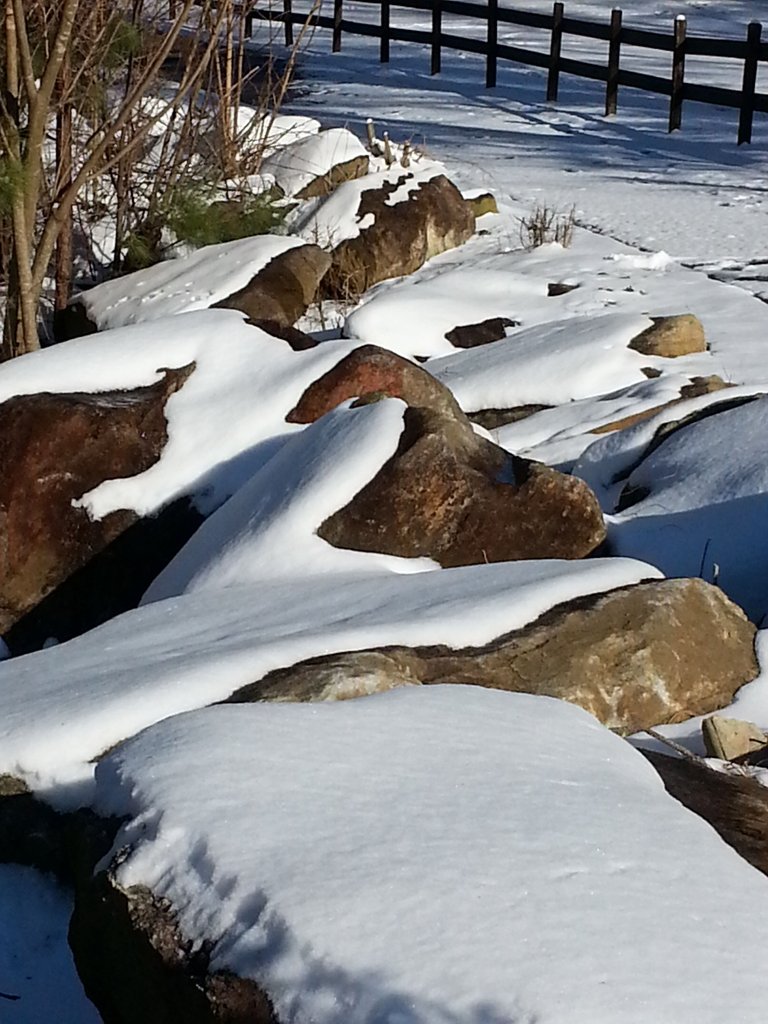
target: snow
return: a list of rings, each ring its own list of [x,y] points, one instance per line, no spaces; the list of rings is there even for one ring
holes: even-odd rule
[[[622,484],[647,496],[609,519],[609,541],[614,552],[630,557],[645,558],[670,576],[701,575],[716,583],[758,623],[768,612],[768,539],[765,524],[768,507],[768,468],[765,457],[765,439],[768,428],[768,398],[760,397],[743,405],[718,411],[715,405],[709,417],[674,431],[645,457]]]
[[[203,247],[183,257],[164,261],[149,268],[101,284],[77,296],[89,317],[100,330],[125,326],[191,311],[206,309],[225,299],[246,286],[274,257],[303,244],[303,239],[287,236],[261,235]]]
[[[69,642],[0,664],[0,772],[19,776],[56,806],[78,805],[89,800],[94,759],[117,742],[166,717],[226,699],[234,691],[276,669],[321,655],[391,645],[446,645],[452,648],[481,646],[532,621],[556,605],[585,594],[597,593],[661,575],[649,565],[625,559],[593,559],[585,561],[522,561],[407,574],[380,571],[313,575],[201,590],[132,610]]]
[[[285,196],[293,196],[317,179],[325,176],[335,167],[361,157],[368,157],[367,151],[356,136],[344,128],[334,128],[294,141],[291,145],[284,146],[264,161],[262,170],[273,176]]]
[[[101,1018],[85,995],[75,969],[67,942],[67,932],[72,909],[72,899],[53,879],[30,868],[12,864],[0,864],[0,1018],[4,1024],[40,1024],[54,1020],[59,1024],[99,1024]]]
[[[723,843],[710,827],[669,798],[653,769],[628,745],[566,702],[460,686],[405,689],[341,704],[220,706],[175,719],[139,735],[99,765],[97,799],[102,811],[131,816],[115,842],[117,882],[124,888],[144,884],[173,905],[183,934],[197,945],[210,942],[212,969],[228,968],[260,982],[282,1020],[333,1024],[377,1021],[402,1024],[499,1021],[581,1024],[663,1021],[678,1024],[720,1024],[727,1019],[756,1024],[764,1019],[768,980],[763,964],[768,897],[765,879]],[[749,943],[723,940],[723,907],[727,907],[729,934],[749,934]]]
[[[585,318],[571,317],[562,321],[524,329],[503,340],[431,361],[428,368],[445,385],[451,389],[464,410],[469,412],[491,408],[506,408],[535,403],[560,404],[596,395],[647,379],[641,368],[648,363],[648,358],[626,347],[632,339],[650,325],[649,319],[633,315],[611,314],[600,317]]]
[[[333,411],[284,444],[273,458],[221,507],[202,526],[146,592],[144,603],[201,589],[214,589],[240,583],[357,571],[369,572],[377,566],[387,570],[416,571],[438,567],[428,559],[403,559],[331,547],[314,532],[323,521],[352,500],[395,453],[402,434],[404,403],[393,399],[351,410],[343,407]]]

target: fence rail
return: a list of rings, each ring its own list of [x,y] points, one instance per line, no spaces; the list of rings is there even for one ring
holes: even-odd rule
[[[755,112],[768,113],[768,94],[756,91],[759,64],[768,64],[768,43],[762,40],[762,24],[753,20],[747,27],[744,40],[688,36],[685,16],[677,16],[669,33],[625,27],[621,10],[614,9],[605,23],[565,15],[565,3],[555,1],[551,15],[501,6],[498,0],[487,0],[483,3],[466,0],[354,0],[380,8],[379,24],[355,21],[344,17],[344,0],[332,0],[333,14],[294,12],[291,0],[282,0],[282,10],[243,2],[250,7],[247,21],[250,32],[255,19],[284,22],[286,45],[294,45],[294,26],[308,25],[332,29],[332,52],[340,52],[344,33],[380,39],[379,57],[382,64],[389,61],[392,41],[419,43],[429,47],[431,74],[440,73],[443,48],[479,54],[486,57],[486,88],[496,86],[499,60],[547,69],[546,100],[554,103],[558,97],[561,73],[605,83],[605,116],[616,115],[620,86],[669,96],[669,132],[682,128],[683,103],[687,100],[739,110],[738,143],[751,143]],[[742,86],[739,90],[685,81],[685,59],[694,55],[742,61]],[[668,78],[631,70],[620,65],[624,47],[642,48],[671,54],[671,72]],[[608,44],[607,64],[562,56],[562,43],[566,35],[603,41]],[[550,34],[548,48],[540,50],[498,42],[499,24],[534,28]],[[446,14],[486,21],[485,39],[472,39],[444,31]],[[431,29],[415,29],[391,24],[393,7],[431,13]]]

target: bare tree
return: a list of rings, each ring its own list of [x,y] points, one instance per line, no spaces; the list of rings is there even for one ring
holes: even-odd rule
[[[235,0],[179,0],[171,6],[158,0],[2,0],[4,31],[0,46],[0,230],[4,214],[8,228],[4,253],[7,297],[0,356],[5,359],[39,348],[37,312],[55,253],[56,305],[66,304],[71,276],[72,210],[86,186],[111,173],[115,184],[118,253],[122,233],[132,164],[157,124],[184,117],[184,107],[214,76],[220,84],[226,146],[233,147],[238,115],[230,110],[238,102],[243,74],[242,5]],[[165,65],[175,57],[174,81],[164,81],[161,93],[157,88]]]

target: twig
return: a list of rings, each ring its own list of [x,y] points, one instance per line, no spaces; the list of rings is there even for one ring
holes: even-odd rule
[[[710,768],[705,758],[700,757],[681,745],[670,739],[664,736],[656,730],[650,727],[643,730],[651,737],[672,749],[682,757],[707,768]]]

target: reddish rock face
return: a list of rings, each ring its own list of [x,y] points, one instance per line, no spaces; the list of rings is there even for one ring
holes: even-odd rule
[[[465,416],[411,407],[405,413],[405,427],[397,453],[353,500],[321,525],[317,533],[334,546],[410,557],[429,556],[445,567],[532,558],[582,558],[593,552],[606,537],[603,517],[595,497],[583,481],[516,457],[476,435]]]
[[[72,502],[105,480],[137,475],[155,464],[167,440],[164,406],[169,396],[180,388],[194,368],[194,364],[177,370],[167,370],[163,379],[154,385],[132,391],[95,394],[39,394],[16,397],[0,405],[0,634],[5,632],[56,587],[96,556],[138,519],[133,511],[116,511],[100,521],[92,522],[84,508],[73,507]]]
[[[296,407],[285,417],[289,423],[311,423],[346,400],[371,395],[402,398],[408,405],[442,411],[462,418],[463,414],[451,392],[427,371],[399,355],[373,345],[365,345],[353,351],[306,389]]]

